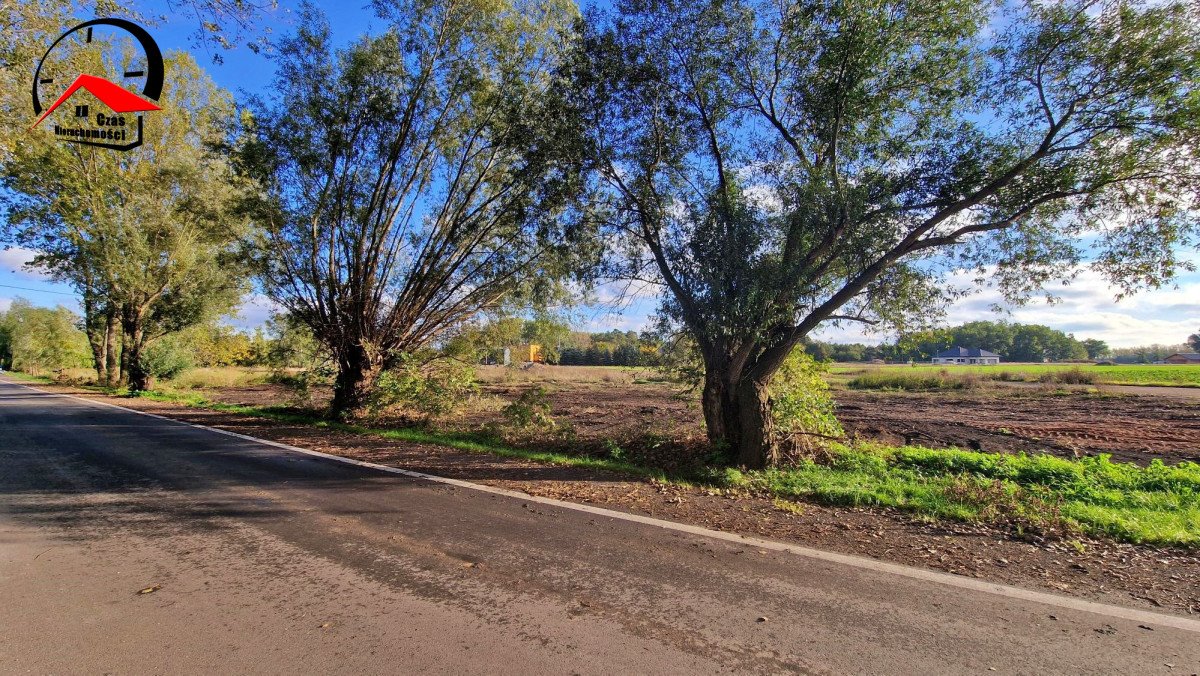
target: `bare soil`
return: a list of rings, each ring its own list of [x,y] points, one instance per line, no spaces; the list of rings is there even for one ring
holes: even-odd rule
[[[895,510],[864,510],[784,503],[760,496],[665,484],[629,476],[463,452],[439,446],[398,442],[380,438],[198,409],[141,399],[120,399],[119,405],[330,453],[562,499],[591,504],[734,532],[751,534],[1009,584],[1044,589],[1108,602],[1191,615],[1200,614],[1200,557],[1194,552],[1085,539],[1071,543],[1034,537],[1022,538],[990,527],[952,523],[932,523]],[[572,404],[575,399],[556,399],[556,410],[571,410],[582,426],[604,408],[600,402],[633,401],[607,415],[649,423],[662,411],[691,411],[668,400],[653,411],[642,411],[648,400],[601,391]],[[865,419],[892,405],[912,410],[945,410],[946,401],[936,405],[919,397],[896,398],[853,396],[857,413]],[[63,386],[44,386],[49,390],[99,398],[104,396]],[[222,398],[257,404],[250,396],[233,397],[227,392]],[[606,427],[597,421],[594,428],[612,430],[615,422]],[[240,394],[265,393],[257,388]]]
[[[1114,460],[1147,464],[1155,458],[1168,463],[1200,460],[1200,404],[1173,398],[1153,396],[1119,396],[1079,392],[1060,394],[1053,391],[1003,391],[991,394],[889,394],[838,392],[838,414],[850,434],[892,443],[911,443],[934,447],[956,447],[994,452],[1052,453],[1066,458],[1109,453]]]
[[[916,444],[935,448],[948,447],[1008,453],[1048,453],[1067,458],[1109,453],[1116,460],[1145,465],[1156,458],[1170,464],[1185,461],[1200,462],[1200,401],[1154,394],[1115,395],[1082,388],[1071,390],[1035,386],[1026,388],[1001,387],[950,393],[884,393],[835,390],[838,416],[850,437],[893,444]],[[479,399],[456,416],[436,421],[438,427],[473,431],[502,421],[501,409],[537,383],[544,388],[560,430],[571,429],[570,441],[590,448],[608,440],[630,448],[669,441],[675,450],[702,441],[702,416],[695,393],[683,392],[667,384],[628,380],[624,382],[495,382],[482,384]],[[203,395],[217,401],[260,406],[288,403],[290,393],[276,384],[208,391]],[[320,406],[328,395],[320,392],[313,402]]]

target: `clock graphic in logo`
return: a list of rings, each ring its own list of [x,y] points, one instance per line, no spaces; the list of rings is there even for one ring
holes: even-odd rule
[[[117,18],[100,18],[80,24],[68,30],[51,45],[35,69],[32,88],[33,112],[39,117],[32,127],[36,127],[81,91],[89,92],[99,104],[93,107],[91,97],[86,98],[86,103],[75,102],[73,122],[54,125],[54,136],[64,141],[127,151],[142,144],[143,113],[161,109],[154,102],[161,96],[164,74],[163,58],[159,47],[147,31],[133,22]],[[82,72],[83,67],[93,72]]]

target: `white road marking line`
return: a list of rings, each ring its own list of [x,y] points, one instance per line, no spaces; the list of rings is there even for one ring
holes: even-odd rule
[[[802,546],[731,533],[583,504],[536,496],[517,491],[378,464],[312,450],[129,408],[108,402],[47,391],[21,383],[0,379],[3,383],[17,385],[49,396],[71,399],[93,405],[104,406],[284,450],[389,473],[591,514],[794,555],[817,560],[980,592],[1145,624],[1153,624],[1200,633],[1200,621],[1188,618],[1091,601],[978,580],[956,575],[880,561],[868,558],[825,551]]]

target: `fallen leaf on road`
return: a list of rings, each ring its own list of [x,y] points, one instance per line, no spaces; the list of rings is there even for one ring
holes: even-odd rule
[[[158,591],[162,585],[156,584],[151,586],[141,589],[136,593],[139,595],[143,595],[152,593]]]
[[[327,628],[331,626],[331,624],[327,622],[326,623],[322,623],[319,628]]]

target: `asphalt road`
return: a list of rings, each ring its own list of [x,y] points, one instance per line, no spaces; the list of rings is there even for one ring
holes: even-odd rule
[[[846,673],[1194,673],[1200,670],[1200,624],[1142,617],[976,590],[848,562],[814,558],[501,495],[379,472],[0,381],[0,673],[413,673],[697,673],[735,671]]]

